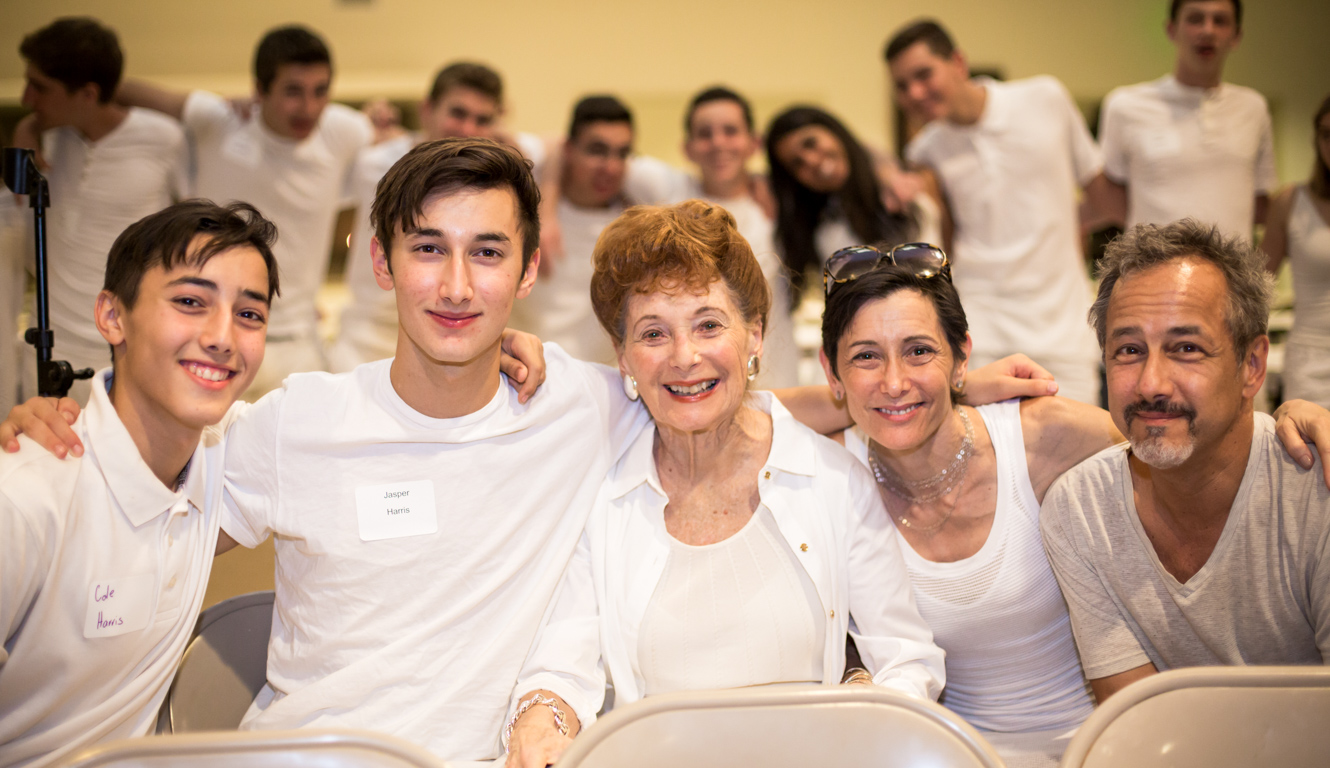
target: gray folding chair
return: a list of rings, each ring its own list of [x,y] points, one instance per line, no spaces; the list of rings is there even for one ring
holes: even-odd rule
[[[386,735],[355,731],[323,731],[311,730],[292,731],[220,732],[162,736],[119,740],[84,751],[62,768],[175,768],[182,765],[191,768],[231,768],[237,765],[254,768],[445,768],[443,762],[418,746]]]
[[[808,768],[812,766],[855,766],[859,768],[906,768],[920,766],[947,766],[951,768],[1003,768],[1000,757],[971,726],[939,705],[881,689],[852,686],[809,686],[805,688],[753,689],[678,693],[656,696],[614,709],[576,738],[557,764],[557,768],[679,768],[728,768],[753,765],[768,768]]]
[[[1246,768],[1254,766],[1279,766],[1283,768],[1323,768],[1330,765],[1330,668],[1320,667],[1205,667],[1171,670],[1145,678],[1114,694],[1088,718],[1067,747],[1061,768]]]
[[[235,596],[202,611],[194,637],[187,646],[158,718],[157,733],[189,733],[203,731],[236,730],[246,710],[266,681],[266,661],[274,598],[272,590]]]

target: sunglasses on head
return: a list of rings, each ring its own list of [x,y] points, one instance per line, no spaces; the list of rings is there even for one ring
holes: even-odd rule
[[[885,252],[873,246],[854,246],[838,250],[828,259],[823,270],[824,296],[829,294],[834,286],[854,280],[875,270],[884,262],[906,269],[916,276],[929,278],[941,275],[950,282],[949,260],[945,252],[939,247],[926,243],[917,242],[897,245]]]

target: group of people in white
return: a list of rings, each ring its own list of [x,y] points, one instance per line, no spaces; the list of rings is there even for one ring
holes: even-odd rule
[[[783,111],[759,139],[747,101],[726,87],[700,92],[685,114],[686,150],[700,178],[632,154],[632,114],[613,96],[582,99],[561,142],[504,131],[502,81],[487,67],[462,62],[442,69],[422,107],[423,135],[376,133],[366,116],[327,102],[333,67],[324,42],[300,26],[271,31],[256,50],[254,104],[120,81],[115,35],[92,19],[60,19],[23,40],[32,115],[15,139],[40,150],[52,184],[51,255],[58,356],[100,370],[75,399],[26,401],[0,427],[0,766],[54,764],[105,740],[149,734],[199,610],[214,554],[275,539],[276,593],[266,679],[241,728],[365,728],[400,736],[448,758],[546,766],[601,712],[608,680],[618,705],[672,691],[782,684],[870,684],[941,702],[977,727],[1014,763],[1051,765],[1097,701],[1156,671],[1186,665],[1325,663],[1330,650],[1330,473],[1318,455],[1330,446],[1330,413],[1308,400],[1288,400],[1272,418],[1252,408],[1265,377],[1272,268],[1287,254],[1312,288],[1329,269],[1330,116],[1317,115],[1318,164],[1311,184],[1273,197],[1269,118],[1259,95],[1218,79],[1242,29],[1239,0],[1173,0],[1166,30],[1179,49],[1173,76],[1113,92],[1105,106],[1102,152],[1057,80],[970,80],[966,60],[937,22],[914,22],[893,35],[884,52],[898,101],[925,125],[907,149],[908,171],[866,148],[831,114],[803,105]],[[334,216],[344,198],[359,205],[348,276],[353,300],[329,350],[318,339],[313,300],[326,268]],[[792,304],[821,293],[823,387],[793,387]],[[1298,317],[1302,372],[1288,375],[1288,391],[1316,400],[1327,341]],[[1094,297],[1081,260],[1081,223],[1121,220],[1129,228],[1107,248]],[[764,140],[771,165],[765,180],[745,170]],[[1251,246],[1252,225],[1266,220],[1265,253]],[[1102,364],[1108,410],[1096,408]]]

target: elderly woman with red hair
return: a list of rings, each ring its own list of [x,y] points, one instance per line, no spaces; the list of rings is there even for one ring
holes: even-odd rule
[[[614,342],[627,396],[641,401],[655,421],[626,452],[607,477],[545,633],[514,690],[514,712],[541,710],[535,718],[516,717],[508,735],[509,765],[546,765],[567,743],[550,712],[532,702],[532,691],[555,688],[570,676],[592,681],[585,690],[596,696],[608,668],[617,704],[664,692],[790,683],[841,683],[851,616],[855,624],[854,640],[866,668],[855,679],[933,700],[944,686],[943,656],[915,606],[902,556],[871,475],[842,448],[801,424],[769,393],[750,390],[759,369],[770,291],[753,253],[724,208],[691,200],[676,206],[632,208],[607,228],[595,248],[592,299],[598,318]]]

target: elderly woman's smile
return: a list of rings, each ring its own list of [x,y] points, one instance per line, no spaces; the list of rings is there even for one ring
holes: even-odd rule
[[[620,368],[635,380],[642,399],[660,427],[692,431],[710,429],[734,417],[743,402],[748,382],[749,359],[761,354],[760,323],[746,323],[729,288],[720,280],[713,280],[704,292],[680,288],[673,290],[662,288],[646,294],[632,294],[626,302],[625,337],[621,345]]]

